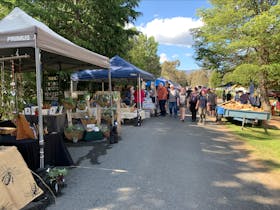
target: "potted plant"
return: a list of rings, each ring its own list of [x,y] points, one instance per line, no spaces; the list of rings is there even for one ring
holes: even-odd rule
[[[83,100],[81,100],[77,102],[77,108],[80,110],[85,110],[86,108],[86,102]]]
[[[79,140],[83,138],[84,131],[84,127],[81,125],[77,124],[75,125],[67,126],[64,130],[64,134],[67,139],[73,141],[75,143]]]
[[[65,185],[65,177],[67,174],[67,169],[63,168],[50,168],[45,172],[47,172],[48,180],[49,180],[49,184],[55,194],[56,195],[57,195],[61,192],[61,188]]]
[[[63,106],[67,109],[74,109],[76,107],[76,103],[74,99],[70,97],[68,98],[66,98],[62,100]]]
[[[101,124],[100,129],[104,136],[105,137],[108,139],[110,136],[110,131],[107,125],[102,125]]]

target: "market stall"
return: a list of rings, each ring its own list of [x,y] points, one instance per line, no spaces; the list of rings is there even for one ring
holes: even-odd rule
[[[44,139],[43,132],[42,95],[42,70],[66,70],[72,70],[80,68],[94,68],[97,66],[108,69],[110,65],[107,57],[95,53],[78,46],[54,32],[44,24],[34,19],[19,8],[15,8],[7,17],[3,18],[0,22],[0,60],[4,65],[12,60],[15,66],[20,66],[21,71],[32,71],[36,70],[36,83],[37,97],[39,134],[40,156],[40,167],[44,169]]]
[[[154,76],[151,74],[138,68],[117,55],[110,59],[110,63],[111,65],[110,69],[112,81],[122,79],[128,79],[137,80],[138,87],[137,91],[139,92],[138,96],[140,97],[141,85],[141,80],[154,80]],[[95,69],[91,70],[84,70],[76,72],[71,75],[71,80],[75,82],[82,81],[93,81],[91,80],[100,81],[106,81],[108,78],[108,71],[101,69]],[[121,106],[120,110],[121,114],[121,120],[134,118],[141,117],[141,119],[145,119],[145,114],[143,111],[142,103],[138,109],[138,110],[131,109],[131,107],[125,107]]]
[[[242,104],[238,102],[233,101],[229,101],[217,106],[217,110],[218,114],[223,115],[223,117],[227,118],[231,118],[234,120],[243,122],[242,123],[242,127],[243,129],[245,123],[253,123],[260,122],[265,120],[269,120],[271,118],[271,114],[269,112],[265,112],[262,108],[254,107],[249,104]]]

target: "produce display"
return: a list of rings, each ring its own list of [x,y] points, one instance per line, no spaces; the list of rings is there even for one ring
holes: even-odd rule
[[[239,110],[261,112],[265,111],[264,110],[263,108],[254,107],[250,104],[242,104],[239,102],[238,102],[231,100],[232,101],[228,101],[220,105],[222,106],[222,107],[226,109]]]

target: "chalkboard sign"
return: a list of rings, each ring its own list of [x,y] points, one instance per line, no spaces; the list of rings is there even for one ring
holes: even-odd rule
[[[61,97],[62,93],[62,92],[60,88],[59,76],[55,74],[51,74],[53,75],[44,75],[44,101],[56,101]]]

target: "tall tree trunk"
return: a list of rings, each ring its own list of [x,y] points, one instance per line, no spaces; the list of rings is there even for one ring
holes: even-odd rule
[[[265,69],[262,69],[260,73],[259,81],[259,85],[261,97],[261,103],[264,110],[265,111],[270,112],[271,110],[271,108],[268,95],[267,80],[267,73]]]

